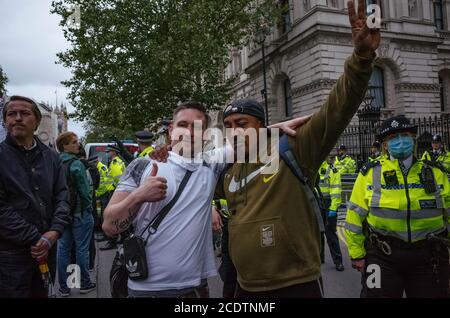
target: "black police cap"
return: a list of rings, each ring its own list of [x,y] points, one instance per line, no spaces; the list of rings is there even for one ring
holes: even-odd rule
[[[152,132],[145,130],[144,131],[140,131],[135,133],[135,136],[137,140],[137,142],[145,143],[149,143],[152,142],[152,137],[153,139],[154,135]]]
[[[389,135],[394,133],[409,132],[417,134],[417,127],[411,124],[410,120],[401,114],[400,116],[396,116],[388,119],[383,122],[381,126],[380,132],[376,138],[381,141]]]
[[[265,121],[265,112],[263,107],[260,103],[255,100],[251,99],[242,99],[234,101],[225,108],[223,117],[224,119],[229,116],[236,113],[245,114],[250,115],[259,119],[264,125]]]
[[[381,146],[380,142],[376,141],[374,143],[373,141],[372,147],[379,149],[381,148]]]
[[[343,144],[341,144],[338,148],[338,150],[347,150],[347,147]]]
[[[434,135],[432,139],[432,142],[435,143],[442,143],[442,137],[439,135]]]
[[[121,151],[119,147],[115,145],[107,145],[106,150],[107,151],[114,151],[118,153],[121,153]]]

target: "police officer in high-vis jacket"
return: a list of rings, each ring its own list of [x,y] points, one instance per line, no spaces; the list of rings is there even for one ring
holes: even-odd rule
[[[337,148],[338,154],[333,164],[334,168],[336,168],[340,174],[352,173],[356,173],[357,166],[356,162],[351,156],[347,154],[347,147],[343,144],[342,144]]]
[[[330,252],[337,271],[344,271],[342,256],[339,240],[337,233],[337,211],[342,202],[341,193],[342,195],[341,176],[337,169],[331,164],[332,158],[327,161],[323,162],[319,170],[320,183],[319,184],[322,195],[323,196],[324,204],[328,211],[327,213],[326,228],[325,234]]]
[[[106,207],[122,176],[125,171],[126,167],[124,162],[120,156],[121,152],[120,148],[115,145],[108,145],[106,149],[109,155],[110,161],[106,178],[107,188],[108,186],[108,192],[104,195],[107,201],[103,203],[104,207]],[[113,249],[117,248],[116,239],[109,238],[105,246],[99,248],[101,251]]]
[[[450,204],[450,184],[447,175],[431,161],[418,161],[414,155],[415,141],[417,130],[403,115],[387,119],[382,125],[379,139],[386,154],[380,161],[366,164],[362,169],[357,179],[348,205],[345,233],[353,267],[362,272],[362,297],[402,297],[405,291],[407,297],[446,297],[449,281],[449,253],[447,248],[449,231],[448,215]]]
[[[137,142],[139,146],[139,152],[138,156],[139,158],[148,157],[149,155],[154,149],[152,146],[152,142],[154,135],[152,132],[145,130],[144,131],[140,131],[135,133],[135,135]]]
[[[381,153],[381,144],[377,141],[375,141],[372,145],[370,149],[370,151],[369,162],[380,161],[381,159],[382,154]]]
[[[443,165],[443,167],[448,171],[446,172],[450,174],[450,152],[446,151],[446,150],[443,143],[442,138],[440,135],[434,135],[432,139],[432,151],[430,152],[426,151],[423,156],[422,159],[424,159],[437,162]]]
[[[121,152],[119,148],[117,146],[113,145],[108,145],[107,148],[108,153],[110,158],[110,162],[108,170],[109,170],[109,178],[111,178],[113,182],[113,192],[117,186],[120,179],[126,168],[125,164],[121,157],[119,155]]]

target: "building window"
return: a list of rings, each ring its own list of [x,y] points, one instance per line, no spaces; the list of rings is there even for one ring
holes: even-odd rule
[[[285,34],[286,32],[290,31],[291,27],[291,23],[290,10],[289,1],[287,0],[282,0],[281,2],[280,0],[280,5],[282,8],[281,27],[281,34]]]
[[[443,17],[442,0],[436,0],[433,2],[434,8],[434,15],[435,25],[438,31],[439,30],[443,30],[444,26],[443,19]]]
[[[327,3],[328,6],[332,8],[338,8],[339,4],[338,5],[338,0],[328,0]]]
[[[311,9],[311,5],[310,0],[303,0],[303,3],[304,11],[307,12]]]
[[[417,0],[408,0],[408,13],[410,17],[414,17],[417,18],[418,16],[418,5]]]
[[[385,102],[384,79],[384,75],[382,69],[378,67],[374,67],[374,68],[369,84],[369,95],[373,98],[372,102],[372,106],[377,108],[381,108],[385,107]]]
[[[444,82],[442,77],[440,76],[439,75],[440,92],[441,111],[443,112],[445,111],[444,94]]]
[[[240,74],[242,71],[242,55],[241,51],[237,51],[234,55],[234,73],[236,74]]]
[[[292,95],[291,84],[289,79],[286,79],[283,84],[284,88],[284,97],[285,113],[286,117],[292,117],[293,115]]]

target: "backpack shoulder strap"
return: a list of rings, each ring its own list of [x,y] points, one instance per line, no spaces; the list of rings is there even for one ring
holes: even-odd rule
[[[296,158],[296,157],[289,144],[289,141],[287,135],[283,135],[280,139],[280,147],[279,151],[281,159],[285,162],[292,172],[299,180],[302,184],[306,185],[308,184],[308,180],[306,176],[304,174]]]
[[[145,170],[151,162],[151,160],[147,158],[143,157],[134,160],[129,167],[130,171],[130,174],[137,186],[139,186],[141,182],[142,176]]]
[[[320,206],[315,192],[308,183],[308,179],[303,172],[296,158],[295,154],[290,147],[289,142],[287,135],[283,135],[280,139],[280,143],[279,152],[281,158],[300,182],[301,186],[305,192],[310,203],[313,209],[313,211],[317,220],[320,232],[324,232],[325,228],[321,214]]]

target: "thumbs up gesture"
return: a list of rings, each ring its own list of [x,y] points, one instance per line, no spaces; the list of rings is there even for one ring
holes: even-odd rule
[[[151,202],[155,202],[163,200],[166,198],[167,190],[168,186],[167,185],[167,180],[161,177],[157,177],[158,169],[158,165],[154,162],[152,172],[135,192],[136,197],[140,203]]]

